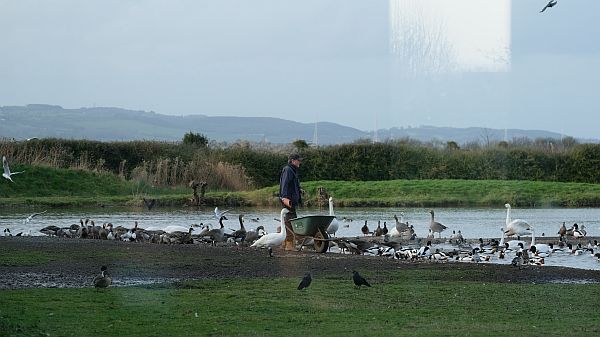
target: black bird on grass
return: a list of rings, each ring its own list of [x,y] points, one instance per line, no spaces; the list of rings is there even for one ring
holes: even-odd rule
[[[369,287],[371,287],[371,286],[366,279],[361,276],[357,271],[353,271],[353,279],[355,286],[361,287],[359,286],[365,285]]]
[[[101,269],[101,273],[94,278],[93,283],[95,288],[105,288],[109,286],[111,284],[112,280],[110,276],[107,271],[107,267],[102,265]]]
[[[553,7],[557,4],[557,0],[552,0],[548,2],[545,6],[540,12],[540,13],[544,12],[547,8]]]
[[[301,290],[309,287],[311,283],[312,279],[310,273],[306,273],[298,286],[297,290]]]

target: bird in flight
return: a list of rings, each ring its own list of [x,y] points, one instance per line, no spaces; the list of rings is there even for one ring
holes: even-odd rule
[[[22,173],[25,171],[15,172],[10,172],[10,169],[7,161],[5,156],[2,157],[3,163],[3,171],[4,169],[2,176],[12,182],[14,182],[11,177],[13,175]]]
[[[214,210],[215,217],[219,220],[224,216],[224,214],[230,211],[232,210],[230,209],[224,211],[220,211],[216,206]]]
[[[550,0],[540,12],[540,13],[544,12],[547,8],[553,7],[557,4],[557,0]]]
[[[296,289],[301,290],[307,288],[310,286],[312,280],[311,275],[310,273],[306,273],[298,286],[298,288]]]
[[[47,210],[45,210],[42,212],[32,214],[25,219],[24,222],[25,224],[30,222],[33,218],[39,215],[43,214],[47,212]]]

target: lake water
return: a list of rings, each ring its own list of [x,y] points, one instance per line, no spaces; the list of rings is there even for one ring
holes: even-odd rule
[[[9,228],[13,235],[22,232],[27,233],[31,230],[31,235],[44,235],[38,231],[49,224],[64,227],[76,223],[82,218],[93,219],[97,226],[109,221],[116,226],[133,227],[134,221],[138,221],[140,227],[148,229],[163,229],[170,225],[178,225],[188,227],[192,224],[208,223],[219,226],[212,208],[156,208],[150,211],[140,208],[103,207],[105,208],[71,208],[51,209],[26,224],[23,220],[32,213],[43,211],[45,209],[15,210],[3,210],[0,214],[0,229]],[[338,237],[362,236],[360,229],[366,220],[371,230],[375,229],[378,221],[387,223],[390,229],[395,225],[393,214],[400,216],[400,212],[404,212],[404,220],[413,226],[418,237],[427,237],[430,219],[429,208],[338,208],[335,212],[342,225],[337,234]],[[501,238],[500,228],[505,226],[506,212],[505,208],[435,208],[435,220],[449,227],[441,236],[448,238],[453,230],[460,230],[466,239],[489,238]],[[511,219],[526,219],[535,229],[536,236],[556,236],[560,226],[564,221],[568,229],[573,223],[585,226],[588,236],[600,236],[600,208],[572,208],[526,209],[512,208]],[[279,225],[280,209],[270,208],[236,208],[226,214],[229,218],[224,223],[225,227],[232,230],[239,229],[238,214],[245,214],[245,228],[253,229],[262,224],[268,232],[274,232]],[[555,254],[546,259],[546,265],[558,265],[588,269],[600,269],[600,263],[587,253],[581,256],[575,256]],[[310,209],[300,209],[299,216],[315,214],[328,214],[328,210]],[[510,259],[499,260],[495,263],[510,263]],[[343,217],[353,221],[342,222]],[[531,239],[525,238],[526,243]]]

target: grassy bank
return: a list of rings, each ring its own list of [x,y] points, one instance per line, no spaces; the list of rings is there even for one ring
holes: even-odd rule
[[[390,181],[319,181],[303,182],[303,187],[308,193],[305,199],[308,205],[315,205],[317,198],[317,188],[322,186],[334,197],[338,206],[388,206],[421,207],[434,206],[438,207],[451,206],[497,206],[508,202],[518,207],[600,207],[600,184],[523,181],[483,180],[392,180]],[[192,191],[189,187],[167,188],[158,188],[145,181],[127,181],[109,173],[98,173],[80,170],[57,169],[39,166],[15,167],[15,170],[25,170],[26,173],[14,176],[14,184],[5,179],[0,180],[0,206],[39,204],[56,207],[112,204],[125,205],[142,205],[142,197],[159,199],[161,205],[179,206],[186,203],[192,196]],[[275,206],[277,202],[274,196],[278,191],[277,185],[257,190],[240,192],[207,191],[206,200],[207,205],[236,205]]]
[[[307,291],[296,291],[298,278],[243,278],[197,281],[147,287],[110,288],[99,291],[90,288],[80,289],[41,289],[0,291],[0,330],[4,336],[111,336],[118,334],[133,336],[221,335],[232,336],[346,336],[351,335],[388,336],[392,335],[429,336],[488,336],[492,335],[513,336],[574,336],[600,333],[600,311],[585,310],[585,319],[569,325],[557,317],[570,317],[580,306],[579,299],[596,297],[598,285],[570,285],[567,292],[564,285],[552,284],[535,285],[469,282],[461,281],[461,274],[449,270],[417,269],[380,274],[376,276],[365,274],[374,287],[355,289],[348,277],[328,276],[316,276]],[[577,293],[577,299],[573,300],[572,293]]]

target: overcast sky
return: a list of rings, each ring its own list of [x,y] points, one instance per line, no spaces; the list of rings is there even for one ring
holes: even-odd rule
[[[475,6],[473,0],[452,0],[452,6],[444,9],[433,0],[426,0],[436,13],[431,15],[419,10],[419,18],[443,31],[443,45],[453,51],[457,65],[450,71],[427,71],[427,64],[406,75],[406,61],[391,49],[394,36],[405,36],[405,31],[394,28],[393,4],[386,0],[163,0],[47,0],[0,0],[0,105],[54,104],[69,108],[108,106],[178,115],[189,114],[278,117],[303,122],[330,121],[364,130],[425,125],[467,127],[542,129],[580,137],[598,138],[596,115],[600,112],[600,42],[600,0],[558,0],[558,5],[539,14],[547,0],[474,0],[491,6]],[[392,0],[402,2],[403,24],[406,29],[407,9],[415,0]],[[489,55],[486,51],[507,44],[507,55]],[[493,66],[475,58],[477,50],[494,59]],[[507,22],[506,27],[484,25],[491,22]],[[499,3],[508,8],[507,13],[495,7]],[[501,35],[478,35],[479,32],[496,32]]]

